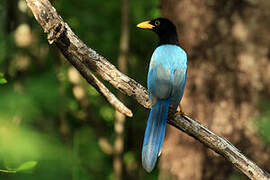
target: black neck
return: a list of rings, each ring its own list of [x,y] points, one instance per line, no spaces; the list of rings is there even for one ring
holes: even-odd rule
[[[177,34],[176,32],[172,33],[171,31],[170,33],[166,33],[166,34],[159,35],[159,44],[158,44],[159,46],[162,45],[166,44],[179,45]]]

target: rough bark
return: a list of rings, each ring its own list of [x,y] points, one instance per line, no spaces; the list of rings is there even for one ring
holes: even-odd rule
[[[270,16],[269,12],[270,2],[261,0],[255,1],[248,1],[242,0],[238,1],[228,0],[230,1],[186,0],[162,0],[161,7],[164,16],[173,20],[177,26],[179,33],[179,40],[182,47],[187,50],[189,65],[187,86],[182,103],[183,107],[194,118],[202,120],[202,123],[209,127],[218,134],[227,138],[255,160],[262,166],[269,171],[270,157],[270,149],[260,140],[255,128],[255,118],[258,113],[256,107],[261,94],[269,94],[270,80],[270,60],[269,54],[270,40],[269,35],[270,24],[269,20]],[[214,154],[206,150],[199,144],[189,137],[184,135],[178,136],[178,132],[171,128],[167,132],[161,166],[165,173],[167,172],[176,179],[192,179],[196,180],[205,179],[216,179],[216,175],[219,174],[218,179],[227,179],[234,171],[228,164]]]
[[[32,11],[35,17],[47,34],[49,43],[56,42],[57,46],[69,61],[71,59],[79,64],[83,64],[82,68],[88,67],[90,70],[96,73],[109,82],[123,93],[134,98],[139,103],[145,107],[149,108],[149,104],[146,89],[134,80],[120,72],[104,58],[96,53],[95,51],[89,48],[74,34],[68,26],[57,13],[48,0],[26,0],[27,4]],[[222,155],[237,168],[252,179],[270,179],[269,174],[260,169],[256,164],[248,159],[227,141],[221,138],[197,122],[187,117],[177,115],[174,119],[170,119],[168,122],[178,129],[183,130],[183,131],[199,140],[205,145]]]

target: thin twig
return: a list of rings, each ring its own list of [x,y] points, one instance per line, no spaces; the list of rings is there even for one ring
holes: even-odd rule
[[[87,66],[89,69],[98,74],[105,80],[109,82],[123,93],[134,98],[139,103],[149,109],[149,102],[146,89],[134,80],[125,75],[119,71],[109,62],[103,57],[98,54],[93,50],[89,48],[74,34],[66,23],[64,23],[61,17],[57,13],[48,0],[26,0],[27,3],[37,20],[41,25],[46,33],[48,33],[48,39],[50,43],[55,41],[60,42],[58,48],[65,54],[66,58],[74,58],[74,60],[79,61]],[[173,119],[169,119],[168,123],[190,135],[211,149],[223,156],[226,160],[230,162],[239,170],[246,174],[250,179],[257,180],[270,180],[270,175],[261,169],[253,162],[243,155],[240,151],[227,141],[209,130],[196,121],[188,117],[181,116],[177,116]]]
[[[16,173],[16,171],[14,170],[4,170],[0,169],[0,173]]]
[[[28,5],[31,9],[35,17],[44,29],[44,32],[48,34],[48,40],[50,44],[56,42],[57,46],[61,51],[66,58],[81,74],[88,82],[90,84],[112,105],[115,109],[127,116],[132,117],[132,111],[129,109],[108,90],[104,84],[103,84],[90,72],[88,70],[82,62],[83,59],[81,59],[76,55],[79,54],[81,49],[85,53],[84,49],[88,47],[74,34],[69,27],[56,12],[55,8],[51,5],[49,1],[44,1],[32,0],[30,1],[26,1]],[[68,35],[72,35],[74,40],[78,40],[75,42],[71,42],[69,38],[66,37],[70,36]],[[82,46],[72,46],[73,43],[76,43],[77,45],[82,44]],[[55,41],[58,39],[61,39],[61,41]],[[68,32],[72,32],[71,34]]]
[[[84,64],[74,58],[69,58],[69,54],[66,54],[66,51],[62,52],[67,59],[80,73],[86,80],[86,81],[94,87],[116,110],[125,115],[129,117],[131,117],[133,116],[132,111],[128,108],[113,94],[107,89],[105,85],[101,82],[86,68]],[[57,46],[62,46],[61,42],[56,42]]]

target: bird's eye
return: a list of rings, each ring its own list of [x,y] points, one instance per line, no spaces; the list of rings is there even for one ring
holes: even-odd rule
[[[160,25],[160,21],[158,20],[156,20],[155,23],[156,26],[159,26]]]

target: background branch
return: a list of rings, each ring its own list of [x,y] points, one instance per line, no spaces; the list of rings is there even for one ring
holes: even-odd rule
[[[114,144],[114,156],[113,163],[115,178],[115,180],[122,180],[123,178],[123,163],[124,143],[124,139],[125,123],[126,117],[122,114],[117,111],[116,110],[115,115],[114,129],[116,136]],[[123,73],[127,73],[127,63],[129,47],[129,0],[121,0],[121,30],[119,46],[118,66],[119,70]],[[123,102],[124,98],[124,95],[119,93],[119,97]]]
[[[103,57],[98,54],[93,50],[89,48],[72,32],[70,28],[57,13],[48,0],[26,0],[27,3],[37,20],[48,35],[48,39],[49,43],[56,42],[58,47],[68,60],[72,59],[77,62],[78,61],[86,66],[82,66],[83,69],[87,67],[98,74],[105,80],[111,83],[116,88],[126,95],[133,97],[136,101],[145,107],[149,108],[148,96],[147,95],[147,90],[141,85],[134,80],[125,75],[119,71]],[[243,155],[241,152],[225,139],[218,136],[196,121],[188,117],[181,116],[177,116],[173,119],[169,119],[168,123],[190,135],[201,142],[208,147],[223,156],[227,161],[231,162],[234,166],[245,174],[251,179],[262,180],[270,179],[270,175],[261,169],[253,162]]]

